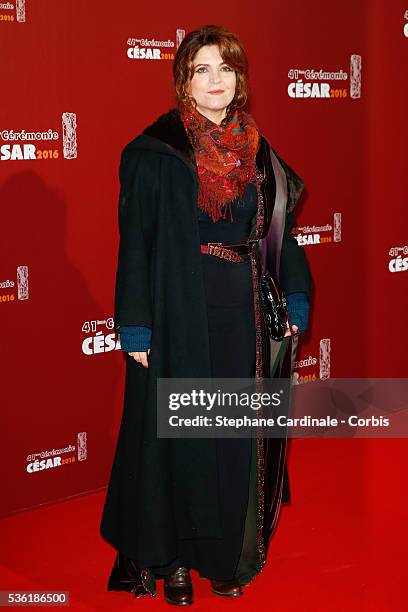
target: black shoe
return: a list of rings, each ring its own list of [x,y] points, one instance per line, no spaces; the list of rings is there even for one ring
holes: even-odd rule
[[[114,563],[108,583],[107,590],[126,591],[134,594],[137,598],[145,595],[156,596],[157,594],[155,578],[153,573],[149,569],[138,568],[133,560],[118,552]]]
[[[230,597],[237,597],[243,595],[243,590],[240,584],[234,579],[232,580],[211,580],[211,587],[213,592],[218,595]]]
[[[193,588],[189,568],[181,567],[174,572],[164,577],[164,599],[169,603],[176,605],[189,605],[193,603]]]

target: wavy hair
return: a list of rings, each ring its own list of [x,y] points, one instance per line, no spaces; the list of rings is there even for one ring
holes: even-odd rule
[[[206,25],[197,30],[189,32],[178,47],[173,64],[173,75],[176,99],[178,108],[191,105],[196,106],[196,102],[188,93],[187,89],[194,74],[193,60],[200,48],[206,45],[217,45],[223,61],[231,67],[236,73],[236,88],[234,98],[228,106],[226,112],[226,116],[221,125],[227,122],[232,116],[235,111],[244,107],[248,99],[248,62],[245,50],[236,35],[230,32],[220,25]]]

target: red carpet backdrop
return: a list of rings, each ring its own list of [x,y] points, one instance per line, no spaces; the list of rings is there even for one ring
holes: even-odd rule
[[[174,106],[171,69],[174,55],[186,32],[208,23],[220,24],[237,33],[249,54],[251,97],[249,110],[274,148],[306,182],[294,231],[310,262],[314,283],[309,331],[302,337],[295,374],[302,385],[330,377],[402,377],[406,375],[406,288],[408,269],[406,135],[408,3],[399,0],[350,2],[302,1],[215,2],[139,3],[127,0],[117,3],[71,0],[0,0],[1,104],[0,126],[1,220],[0,300],[2,347],[2,460],[1,465],[2,515],[101,488],[107,483],[122,407],[124,365],[121,350],[112,328],[114,286],[118,240],[117,220],[118,168],[121,149],[159,115]]]

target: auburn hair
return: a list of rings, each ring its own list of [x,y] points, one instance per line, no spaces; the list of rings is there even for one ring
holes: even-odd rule
[[[194,74],[193,60],[200,48],[206,45],[217,45],[223,61],[231,67],[236,73],[236,85],[235,96],[227,108],[226,115],[222,123],[226,123],[236,110],[244,107],[248,98],[248,60],[244,49],[237,36],[221,26],[215,25],[205,25],[198,30],[192,31],[185,36],[177,50],[173,65],[173,75],[177,105],[179,108],[191,105],[196,106],[195,100],[187,93],[187,88]]]

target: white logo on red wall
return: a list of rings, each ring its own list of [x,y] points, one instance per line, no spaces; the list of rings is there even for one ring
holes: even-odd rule
[[[21,265],[16,267],[16,274],[14,279],[10,279],[0,280],[0,303],[13,302],[16,300],[29,300],[29,287],[28,266],[24,265]]]
[[[18,22],[25,22],[26,18],[25,9],[25,0],[16,0],[16,17]]]
[[[11,2],[0,2],[0,22],[12,22],[16,21],[19,23],[23,23],[26,21],[25,0],[15,0],[15,5]]]
[[[158,40],[154,38],[136,37],[129,37],[127,40],[127,58],[134,60],[174,60],[175,55],[174,52],[179,46],[185,35],[185,29],[177,29],[176,32],[175,41],[170,39],[164,40]]]
[[[112,317],[104,320],[92,320],[84,322],[82,326],[82,332],[88,335],[82,340],[82,353],[88,356],[115,351],[121,349],[120,341],[114,330],[114,321]]]
[[[394,273],[399,272],[403,272],[408,270],[408,245],[401,247],[391,247],[388,254],[391,258],[388,263],[388,268],[390,272]]]
[[[307,68],[291,68],[288,72],[288,77],[291,81],[287,88],[288,94],[290,98],[338,99],[337,100],[350,98],[356,99],[361,97],[361,55],[355,54],[350,55],[349,74],[346,70],[340,69],[334,71],[330,70]],[[346,82],[349,78],[349,88],[346,87]]]
[[[331,342],[331,338],[322,338],[319,343],[319,356],[318,358],[311,355],[307,358],[300,360],[294,362],[294,371],[292,377],[292,384],[301,384],[318,380],[325,380],[330,378],[330,362]],[[302,373],[298,372],[301,368]],[[304,372],[303,368],[307,368]]]
[[[77,435],[77,443],[68,445],[61,448],[42,451],[28,455],[26,459],[27,463],[26,472],[30,474],[41,472],[50,469],[58,468],[74,464],[83,461],[87,459],[87,437],[86,432],[79,432]]]
[[[335,242],[341,242],[342,216],[340,212],[333,214],[333,223],[320,226],[312,225],[314,226],[300,226],[293,228],[292,233],[296,238],[300,246],[325,244]]]
[[[69,112],[63,112],[61,116],[61,128],[58,130],[51,128],[45,131],[39,130],[28,130],[0,129],[0,161],[53,161],[58,160],[61,156],[65,159],[75,159],[77,156],[77,118],[75,113]]]
[[[77,121],[75,113],[68,112],[64,112],[62,115],[62,125],[63,147],[63,155],[65,159],[73,159],[77,157],[77,142],[76,135]]]

